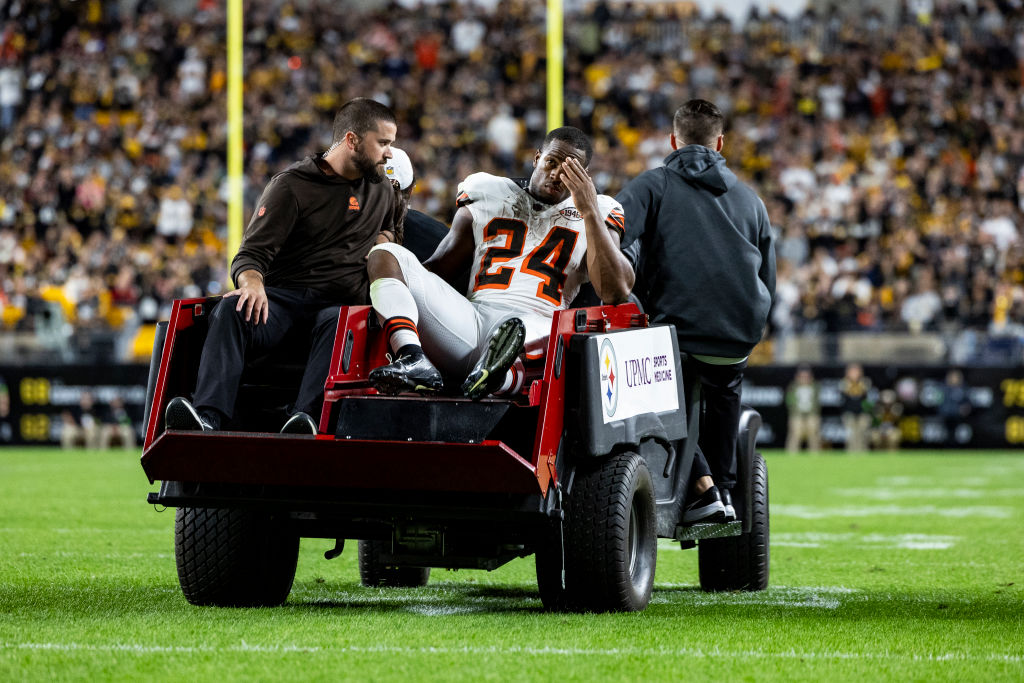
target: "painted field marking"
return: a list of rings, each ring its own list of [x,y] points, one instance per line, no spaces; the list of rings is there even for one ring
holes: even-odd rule
[[[39,527],[0,527],[0,533],[28,533],[37,534],[45,532],[60,534],[73,534],[90,533],[114,535],[137,534],[158,534],[164,536],[173,537],[173,528],[163,529],[131,528],[127,527],[93,528],[84,527],[75,529],[58,527],[48,529]]]
[[[830,493],[845,497],[887,501],[911,498],[918,498],[931,500],[1001,498],[1024,498],[1024,488],[996,488],[992,489],[970,488],[845,488],[829,489]]]
[[[359,605],[389,605],[408,612],[430,617],[483,612],[500,607],[527,609],[540,603],[539,596],[462,596],[456,606],[452,604],[452,592],[440,584],[431,584],[430,588],[422,589],[411,595],[385,590],[369,595],[342,590],[311,594],[301,589],[292,596],[302,604]],[[849,599],[862,600],[867,598],[855,589],[838,586],[807,587],[795,586],[773,586],[764,591],[708,594],[700,591],[698,586],[692,583],[656,581],[651,600],[652,604],[696,606],[749,605],[836,609]]]
[[[957,536],[926,534],[900,534],[896,535],[874,534],[858,534],[851,532],[838,533],[816,532],[776,532],[771,539],[771,545],[775,547],[821,547],[831,545],[841,545],[849,547],[881,549],[942,550],[952,548],[961,538]]]
[[[935,482],[935,478],[927,475],[917,475],[913,476],[905,475],[896,475],[892,476],[885,476],[876,478],[876,484],[880,486],[891,486],[896,487],[916,485],[925,486],[931,485]]]
[[[42,551],[38,552],[21,552],[16,556],[22,558],[77,558],[110,559],[167,559],[174,556],[169,553],[153,553],[143,552],[121,553],[96,553],[76,551],[57,551],[49,552]]]
[[[755,605],[760,606],[812,608],[834,610],[841,606],[844,598],[852,597],[858,591],[845,587],[791,587],[785,586],[771,587],[764,591],[752,592],[716,593],[712,594],[696,590],[696,586],[689,584],[656,582],[651,600],[651,604],[675,604],[689,606]],[[671,589],[686,589],[685,593],[671,593]]]
[[[992,464],[986,465],[981,468],[980,473],[998,478],[1003,478],[1010,475],[1018,475],[1024,473],[1024,460],[1019,459],[1007,460],[997,464]]]
[[[77,585],[69,585],[63,582],[59,583],[55,582],[41,584],[27,589],[29,591],[44,590],[50,596],[65,596],[69,599],[77,599],[82,593],[81,587]],[[147,595],[158,594],[170,594],[181,595],[181,587],[168,585],[146,586],[142,589]],[[26,585],[7,583],[0,583],[0,594],[26,591]],[[99,576],[89,573],[88,577],[82,575],[82,579],[99,580],[104,580],[108,577]]]
[[[892,505],[865,506],[822,507],[801,505],[773,504],[771,512],[774,516],[793,517],[803,519],[812,519],[887,516],[901,517],[912,516],[922,516],[956,518],[976,517],[1005,519],[1011,516],[1011,509],[998,506],[968,506],[944,507],[933,505],[912,506],[912,507]]]
[[[426,616],[449,616],[459,614],[466,614],[483,612],[487,610],[486,606],[482,604],[472,604],[468,605],[410,605],[406,607],[406,611]],[[477,601],[481,603],[484,601]]]
[[[1024,663],[1024,655],[1008,653],[967,653],[961,652],[908,654],[892,652],[855,652],[800,650],[791,649],[777,652],[753,649],[731,650],[724,648],[642,648],[634,647],[612,648],[592,648],[509,646],[414,647],[381,645],[369,646],[348,645],[328,646],[291,644],[285,645],[260,645],[242,641],[238,644],[217,647],[205,645],[146,645],[138,643],[93,644],[70,642],[3,642],[3,650],[17,650],[67,652],[83,651],[143,655],[159,654],[228,653],[278,654],[299,653],[322,653],[334,656],[341,654],[445,655],[570,656],[601,656],[614,657],[631,656],[772,659],[863,660],[922,662],[976,661],[982,662]]]

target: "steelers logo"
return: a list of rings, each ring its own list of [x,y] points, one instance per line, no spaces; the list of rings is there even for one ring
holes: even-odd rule
[[[609,418],[614,415],[617,407],[618,397],[618,378],[617,373],[618,369],[617,360],[613,345],[609,339],[604,339],[599,352],[602,402],[606,414]]]

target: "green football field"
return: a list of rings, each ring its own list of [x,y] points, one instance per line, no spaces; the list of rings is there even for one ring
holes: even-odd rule
[[[500,680],[717,680],[950,680],[963,681],[1024,680],[1024,454],[956,453],[793,456],[768,453],[771,508],[771,588],[761,593],[704,594],[697,585],[697,554],[661,541],[653,599],[644,613],[587,615],[544,613],[536,589],[532,557],[491,572],[434,570],[429,586],[419,589],[369,589],[359,586],[353,542],[338,560],[323,560],[329,540],[303,540],[295,586],[286,605],[275,609],[196,608],[185,602],[178,588],[173,551],[173,510],[158,512],[144,502],[150,487],[134,453],[0,449],[0,680]]]

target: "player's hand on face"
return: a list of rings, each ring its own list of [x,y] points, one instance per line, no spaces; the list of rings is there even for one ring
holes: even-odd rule
[[[561,181],[569,190],[574,201],[576,208],[581,211],[591,208],[596,208],[597,202],[597,194],[592,179],[578,159],[569,156],[561,165]]]
[[[256,325],[267,322],[269,314],[269,305],[264,286],[260,280],[247,282],[238,288],[225,294],[224,299],[237,296],[236,311],[245,311],[245,321],[251,321]]]

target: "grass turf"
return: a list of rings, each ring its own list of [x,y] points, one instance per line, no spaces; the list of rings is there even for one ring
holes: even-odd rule
[[[1021,680],[1024,676],[1024,457],[1020,454],[953,453],[796,456],[768,453],[772,522],[771,588],[763,593],[704,594],[697,585],[697,554],[661,542],[654,595],[648,610],[637,614],[571,615],[542,612],[531,557],[492,572],[434,570],[429,586],[421,589],[369,589],[359,586],[353,542],[337,561],[321,558],[330,541],[303,539],[296,582],[286,606],[273,609],[193,608],[178,589],[173,552],[173,510],[158,513],[144,502],[149,487],[135,453],[0,449],[0,680],[173,678],[177,679],[540,680]]]

